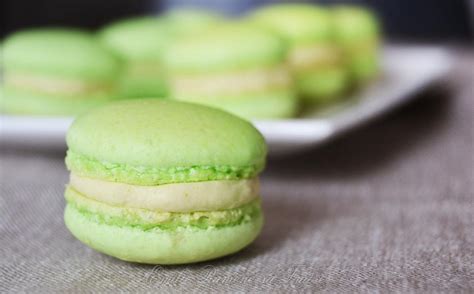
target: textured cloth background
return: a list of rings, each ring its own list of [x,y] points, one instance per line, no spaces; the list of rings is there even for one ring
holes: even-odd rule
[[[474,149],[474,54],[455,52],[458,56],[455,70],[442,85],[420,94],[420,99],[387,117],[318,149],[296,156],[270,161],[262,180],[266,224],[262,234],[250,247],[235,255],[214,261],[184,266],[149,266],[123,262],[95,252],[74,239],[64,227],[62,216],[64,206],[63,191],[68,176],[63,163],[64,151],[29,150],[3,146],[0,155],[0,292],[76,292],[157,291],[232,292],[236,291],[257,292],[403,292],[474,292]]]

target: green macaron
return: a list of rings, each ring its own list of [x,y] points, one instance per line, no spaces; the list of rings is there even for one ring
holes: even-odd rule
[[[308,4],[277,4],[263,7],[255,11],[250,17],[255,22],[277,32],[287,39],[292,46],[288,56],[288,60],[291,66],[294,77],[296,81],[299,95],[307,102],[318,103],[325,103],[333,100],[343,92],[347,85],[347,72],[345,68],[342,54],[333,39],[333,29],[331,15],[327,10]]]
[[[263,220],[258,189],[258,175],[265,166],[266,147],[263,137],[250,123],[226,112],[200,105],[160,99],[134,99],[112,103],[95,109],[77,118],[67,133],[68,151],[65,163],[72,174],[65,193],[67,203],[65,214],[65,223],[74,236],[92,248],[123,260],[153,264],[178,264],[202,261],[224,256],[238,251],[252,242],[260,232]]]
[[[89,33],[77,30],[61,28],[49,28],[17,32],[8,37],[2,46],[3,56],[2,62],[4,82],[1,91],[1,110],[5,113],[43,115],[75,115],[115,98],[117,78],[121,69],[121,62],[109,51],[96,42],[95,38]]]
[[[190,101],[214,106],[248,119],[277,118],[290,117],[294,115],[297,109],[297,102],[294,92],[291,77],[285,62],[287,50],[287,45],[277,34],[244,22],[240,23],[234,22],[225,24],[174,40],[166,49],[163,60],[167,68],[171,90],[172,99]]]
[[[163,49],[171,35],[166,23],[157,17],[149,16],[121,20],[107,26],[99,32],[99,39],[119,56],[123,59],[126,65],[120,84],[120,94],[125,97],[131,98],[150,97],[166,97],[168,91],[161,60]]]
[[[192,34],[197,32],[200,30],[207,29],[225,22],[224,17],[215,12],[207,10],[192,8],[182,8],[168,11],[163,17],[169,28],[171,32],[175,35]]]
[[[379,71],[379,60],[378,55],[380,39],[380,26],[374,14],[369,10],[361,7],[345,6],[338,6],[333,9],[333,14],[335,26],[335,32],[336,40],[343,50],[347,58],[348,64],[352,78],[359,84],[372,80],[376,76]]]

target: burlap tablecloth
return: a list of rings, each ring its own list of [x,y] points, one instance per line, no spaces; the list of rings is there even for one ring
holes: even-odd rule
[[[458,56],[455,70],[441,86],[424,92],[419,100],[389,116],[320,148],[295,156],[270,161],[262,179],[262,186],[266,223],[262,234],[255,243],[240,253],[214,261],[184,266],[149,266],[123,262],[95,252],[74,239],[64,226],[62,216],[64,204],[63,191],[68,176],[63,163],[64,152],[3,147],[0,153],[0,221],[0,291],[23,292],[150,292],[155,290],[174,292],[317,292],[474,292],[474,154],[474,54],[454,52]]]

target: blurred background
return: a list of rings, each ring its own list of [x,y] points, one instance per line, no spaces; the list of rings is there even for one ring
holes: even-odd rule
[[[55,25],[85,27],[95,29],[111,21],[130,16],[159,13],[176,7],[195,7],[212,9],[230,15],[238,15],[258,6],[281,1],[237,0],[220,1],[216,0],[196,0],[192,1],[174,0],[159,1],[155,0],[118,0],[112,1],[78,0],[67,1],[55,0],[39,0],[35,1],[19,0],[4,0],[4,5],[1,30],[2,37],[15,30],[38,26]],[[472,43],[474,34],[474,0],[386,0],[346,1],[322,0],[309,2],[323,4],[347,3],[364,5],[374,9],[381,19],[387,37],[392,40],[432,42],[449,42]]]

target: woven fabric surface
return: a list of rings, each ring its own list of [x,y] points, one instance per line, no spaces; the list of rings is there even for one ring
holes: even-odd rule
[[[474,293],[474,53],[454,52],[457,57],[453,73],[439,85],[421,93],[419,99],[388,116],[319,148],[294,156],[270,160],[262,179],[262,191],[266,223],[262,234],[251,246],[234,255],[213,261],[190,265],[174,266],[152,266],[123,262],[93,251],[72,237],[63,224],[64,186],[68,179],[64,164],[64,151],[2,146],[0,157],[0,292],[154,292],[267,292],[271,293],[306,292],[348,293],[371,292]]]

